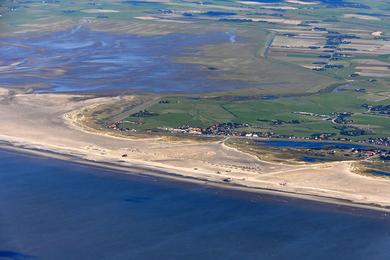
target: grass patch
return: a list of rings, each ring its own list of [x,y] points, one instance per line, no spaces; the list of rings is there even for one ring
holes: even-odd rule
[[[366,125],[370,125],[373,130],[369,137],[389,136],[390,122],[386,117],[364,114],[367,110],[361,105],[367,102],[364,98],[364,94],[351,92],[345,93],[331,93],[300,97],[283,98],[268,100],[253,97],[240,100],[235,97],[194,98],[179,96],[162,98],[160,102],[145,109],[158,115],[147,117],[137,117],[131,116],[123,120],[123,126],[132,129],[138,129],[142,130],[163,127],[170,127],[174,128],[186,126],[206,128],[211,125],[230,122],[250,125],[250,131],[272,131],[280,135],[292,135],[302,137],[320,133],[333,133],[340,137],[340,133],[330,119],[333,113],[348,112],[353,114],[351,124],[362,128]],[[380,104],[385,101],[370,102],[370,104]],[[365,138],[368,136],[361,136],[354,139]],[[313,114],[302,114],[302,112],[311,113]]]

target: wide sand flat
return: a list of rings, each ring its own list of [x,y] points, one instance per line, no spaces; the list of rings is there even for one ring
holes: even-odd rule
[[[304,196],[311,199],[325,200],[329,199],[341,199],[365,205],[376,204],[386,207],[390,205],[390,180],[363,176],[352,173],[349,162],[344,162],[304,165],[298,165],[278,164],[261,161],[254,157],[225,146],[222,142],[197,143],[192,141],[184,142],[170,142],[155,138],[143,139],[132,139],[116,137],[84,127],[81,114],[83,108],[121,98],[86,98],[81,96],[58,94],[11,94],[7,91],[0,90],[0,140],[11,142],[15,147],[32,148],[55,152],[59,154],[70,155],[89,162],[106,163],[117,166],[122,170],[134,171],[134,166],[146,172],[156,170],[177,177],[191,178],[208,182],[224,184],[229,187],[255,190],[262,189],[281,191],[291,195]],[[232,178],[230,183],[223,182],[227,178]],[[127,153],[127,157],[121,156]]]

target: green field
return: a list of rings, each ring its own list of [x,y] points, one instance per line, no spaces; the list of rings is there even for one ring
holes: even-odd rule
[[[335,128],[336,124],[329,120],[325,120],[326,115],[331,117],[333,113],[349,112],[353,114],[350,118],[353,122],[346,124],[370,129],[370,134],[352,137],[351,138],[356,140],[371,137],[385,137],[389,135],[390,123],[389,117],[365,114],[366,110],[361,104],[368,103],[364,98],[365,94],[353,93],[331,93],[300,97],[294,97],[273,99],[269,100],[253,99],[239,101],[234,97],[229,96],[208,98],[172,97],[162,98],[163,102],[151,106],[145,109],[157,115],[141,117],[130,116],[123,120],[122,127],[141,130],[154,129],[161,127],[176,128],[186,126],[206,128],[212,125],[230,122],[248,124],[251,131],[271,131],[281,135],[306,136],[321,133],[334,133],[341,137],[340,131]],[[370,102],[371,105],[386,104],[386,100],[375,102]],[[286,122],[276,125],[272,122],[276,120],[280,120]],[[297,114],[296,112],[302,112],[313,113],[314,115]],[[298,120],[299,124],[291,124],[291,120]]]

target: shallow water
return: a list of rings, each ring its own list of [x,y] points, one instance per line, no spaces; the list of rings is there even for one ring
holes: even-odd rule
[[[325,160],[325,158],[319,157],[311,157],[305,156],[307,157],[303,157],[302,160],[305,162],[321,162]]]
[[[369,7],[363,4],[357,3],[355,1],[335,0],[319,0],[313,2],[319,2],[326,5],[330,7],[341,7],[360,8],[369,8]],[[250,1],[256,2],[273,3],[277,3],[284,2],[284,0],[252,0]],[[308,2],[310,2],[312,1],[308,0]]]
[[[379,170],[370,170],[370,173],[374,175],[378,175],[383,176],[390,177],[390,172],[383,171]]]
[[[309,141],[305,141],[285,140],[267,140],[263,141],[256,141],[257,144],[264,145],[278,147],[284,147],[301,148],[305,148],[320,149],[325,148],[346,149],[369,149],[369,147],[367,146],[351,143],[343,143],[331,142]]]
[[[44,159],[0,151],[0,258],[13,259],[237,259],[388,259],[390,244],[390,219],[382,213],[326,205],[299,200],[229,191],[189,184],[168,182],[160,179],[137,176],[127,176],[104,170],[51,159]]]
[[[203,45],[208,44],[232,42],[232,36],[225,32],[217,32],[193,35],[179,34],[173,34],[162,36],[145,37],[98,32],[94,32],[80,26],[67,31],[58,32],[37,36],[29,35],[6,38],[0,38],[0,85],[10,86],[28,84],[38,84],[46,87],[43,91],[56,92],[132,90],[130,91],[196,93],[228,90],[252,86],[250,83],[238,81],[219,80],[213,79],[220,75],[220,71],[213,71],[195,65],[175,63],[178,56],[197,55],[197,50]],[[234,35],[234,42],[237,40]]]

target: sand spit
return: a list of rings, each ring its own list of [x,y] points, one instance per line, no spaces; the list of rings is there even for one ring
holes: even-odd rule
[[[354,14],[344,14],[344,17],[347,18],[352,18],[364,20],[377,21],[381,20],[380,19],[380,18],[373,16],[368,15]]]
[[[81,10],[81,12],[92,14],[101,13],[118,13],[121,11],[109,9],[84,9],[86,10]]]
[[[383,33],[382,31],[374,31],[376,32],[372,32],[371,35],[375,37],[381,37]]]
[[[321,3],[319,2],[314,2],[316,1],[311,2],[307,1],[291,0],[286,0],[287,3],[295,4],[304,5],[317,5]]]
[[[243,5],[254,5],[263,9],[276,10],[296,10],[299,8],[291,6],[274,5],[270,3],[259,2],[253,1],[239,1],[237,2]]]
[[[351,172],[351,162],[341,162],[306,165],[290,165],[265,162],[231,148],[225,146],[223,142],[169,142],[158,138],[138,139],[131,139],[113,136],[106,132],[83,127],[83,109],[90,109],[98,104],[116,101],[122,97],[95,98],[76,95],[58,94],[42,94],[12,93],[0,90],[0,140],[16,149],[20,149],[54,155],[74,161],[114,168],[122,171],[139,172],[146,174],[156,174],[171,178],[225,186],[230,188],[266,192],[277,192],[286,195],[341,204],[355,203],[361,207],[376,208],[389,211],[390,203],[390,180],[358,175]]]

